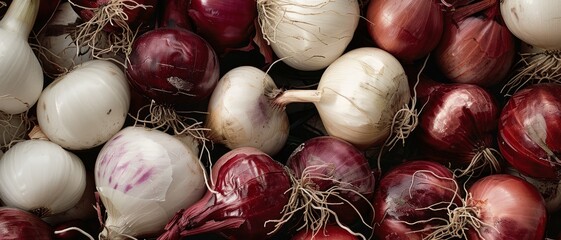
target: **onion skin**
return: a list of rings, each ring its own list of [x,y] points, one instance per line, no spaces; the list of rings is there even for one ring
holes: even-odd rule
[[[380,180],[378,189],[374,198],[374,205],[376,214],[374,226],[374,235],[380,239],[405,240],[420,240],[430,234],[430,230],[423,232],[410,233],[411,231],[438,226],[443,223],[438,221],[410,225],[402,221],[410,223],[426,220],[436,217],[447,218],[447,211],[416,210],[422,208],[430,206],[437,203],[448,203],[452,202],[459,205],[461,200],[456,195],[458,190],[451,171],[441,164],[432,161],[416,160],[404,163],[391,170]]]
[[[219,64],[216,54],[209,44],[199,36],[187,30],[178,28],[160,28],[148,32],[142,35],[135,40],[132,53],[129,58],[130,64],[125,71],[133,89],[161,104],[168,104],[174,106],[201,103],[209,97],[219,80]]]
[[[493,228],[483,226],[477,230],[481,233],[483,239],[490,240],[508,240],[512,239],[521,240],[540,240],[544,239],[547,216],[544,200],[534,186],[520,178],[505,174],[495,174],[483,178],[474,183],[468,190],[471,195],[471,200],[468,200],[468,205],[476,208],[480,211],[477,217],[485,223],[490,224]],[[477,240],[481,239],[471,227],[468,233],[468,239],[473,240]]]
[[[3,240],[20,240],[24,239],[45,240],[49,240],[54,238],[53,233],[53,229],[45,222],[38,217],[28,212],[16,208],[0,207],[0,238]]]
[[[453,82],[462,83],[470,83],[485,87],[490,87],[495,85],[502,81],[507,75],[513,63],[515,52],[514,37],[503,23],[499,20],[494,19],[496,13],[490,11],[483,17],[475,15],[464,19],[456,23],[451,20],[446,21],[444,33],[442,38],[435,52],[435,58],[439,68],[446,78]],[[497,10],[496,6],[491,8],[491,10]]]
[[[525,175],[540,179],[560,180],[560,171],[559,158],[561,158],[561,141],[559,141],[561,134],[561,86],[557,84],[542,83],[530,86],[514,94],[508,101],[502,111],[500,118],[498,139],[499,145],[499,149],[508,163]]]
[[[428,55],[437,45],[443,33],[443,13],[438,1],[428,0],[424,1],[412,0],[407,1],[399,0],[376,0],[369,3],[366,17],[369,21],[368,28],[371,37],[378,46],[390,53],[400,60],[406,62],[412,62]]]
[[[266,239],[272,237],[268,234],[273,230],[274,224],[264,224],[269,220],[279,219],[283,208],[288,202],[289,195],[286,193],[291,186],[290,176],[283,166],[258,149],[246,147],[231,150],[218,159],[212,170],[213,189],[216,193],[208,191],[201,200],[185,210],[179,211],[166,227],[167,232],[160,236],[157,240],[172,239],[177,240],[181,237],[213,232],[220,233],[229,239],[247,239],[251,240]]]
[[[249,45],[255,31],[254,24],[257,14],[257,5],[255,0],[222,0],[218,1],[196,0],[191,0],[188,14],[194,26],[194,31],[210,43],[217,53],[220,55],[230,49],[237,48]]]
[[[301,230],[294,235],[290,240],[328,240],[332,239],[341,240],[358,240],[358,237],[350,233],[346,230],[336,225],[328,225],[324,227],[326,228],[319,231],[315,236],[312,231]]]
[[[161,11],[163,11],[162,16],[159,20],[158,25],[159,28],[166,27],[176,27],[183,28],[188,30],[192,30],[192,26],[190,20],[185,12],[187,12],[189,8],[189,0],[167,0],[162,4],[163,6]]]
[[[479,86],[470,84],[449,84],[438,87],[429,97],[429,101],[424,107],[419,118],[418,137],[423,147],[424,156],[445,164],[452,163],[453,168],[462,168],[468,166],[478,152],[486,148],[494,147],[499,113],[499,109],[495,100],[489,92]]]
[[[140,4],[147,5],[147,8],[138,7],[130,9],[126,8],[126,7],[121,10],[127,15],[127,19],[124,19],[131,29],[138,27],[140,24],[150,22],[153,16],[156,12],[157,0],[136,0]],[[112,2],[122,2],[126,0],[73,0],[71,1],[77,5],[73,4],[73,8],[83,21],[88,21],[94,16],[96,11],[98,11],[108,4]],[[110,32],[120,29],[114,25],[109,24],[104,26],[103,30]]]

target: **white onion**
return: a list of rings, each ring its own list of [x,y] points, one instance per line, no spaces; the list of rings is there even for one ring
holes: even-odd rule
[[[46,136],[52,141],[70,150],[76,150],[89,149],[104,143],[122,128],[126,119],[130,103],[130,92],[128,83],[123,71],[116,65],[109,61],[103,60],[92,60],[79,65],[67,74],[60,77],[44,89],[38,102],[37,111],[38,122]]]
[[[284,105],[291,102],[313,102],[317,108],[322,121],[329,135],[341,138],[360,148],[367,148],[375,145],[380,146],[389,137],[393,119],[397,112],[407,106],[411,98],[407,77],[402,66],[398,60],[386,51],[378,48],[367,47],[352,50],[344,54],[329,66],[321,77],[317,90],[288,90],[275,100],[279,104]]]
[[[81,160],[74,154],[65,150],[56,144],[49,141],[32,139],[18,143],[9,149],[0,160],[0,197],[7,206],[15,207],[36,213],[40,216],[46,216],[59,213],[67,210],[74,206],[80,199],[84,191],[86,184],[86,175],[85,168]]]
[[[259,14],[258,14],[264,38],[268,41],[276,55],[291,67],[301,70],[319,70],[325,68],[342,54],[351,40],[358,25],[360,13],[359,5],[357,0],[257,0]]]
[[[165,225],[178,210],[188,207],[200,199],[206,190],[203,171],[199,164],[196,144],[193,139],[187,136],[175,137],[158,130],[153,130],[142,127],[126,127],[105,144],[98,156],[95,166],[95,177],[96,187],[107,213],[106,226],[101,235],[108,239],[119,239],[125,235],[135,236],[154,235],[162,232]]]
[[[274,155],[285,145],[289,130],[289,124],[286,112],[272,106],[270,97],[274,90],[278,90],[272,78],[264,72],[254,67],[242,66],[233,69],[226,73],[218,83],[211,96],[209,104],[206,125],[211,131],[211,140],[224,144],[231,149],[242,147],[254,147],[270,155]]]

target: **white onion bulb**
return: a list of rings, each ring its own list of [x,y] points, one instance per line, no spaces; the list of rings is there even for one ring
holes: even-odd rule
[[[59,213],[67,210],[74,206],[80,199],[86,186],[86,173],[85,168],[81,160],[74,154],[65,150],[56,144],[49,141],[36,139],[32,140],[28,140],[18,143],[9,149],[0,160],[0,197],[7,206],[16,207],[25,210],[33,212],[40,216],[46,216]]]
[[[293,68],[306,71],[319,70],[325,68],[342,54],[352,39],[359,22],[360,12],[358,0],[257,0],[260,23],[264,38],[268,41],[276,55]]]
[[[136,237],[161,233],[166,224],[178,210],[188,207],[200,199],[206,190],[203,171],[199,164],[195,140],[187,136],[175,137],[158,130],[153,130],[142,127],[126,127],[105,144],[98,156],[95,166],[95,177],[96,187],[107,213],[106,226],[101,235],[107,239],[121,239],[125,234]]]
[[[278,90],[272,78],[264,72],[254,67],[242,66],[233,69],[226,73],[218,83],[210,98],[206,123],[206,127],[211,129],[211,140],[224,144],[231,149],[242,147],[254,147],[270,155],[276,154],[285,144],[288,136],[289,128],[288,116],[285,111],[272,106],[270,96],[274,90]]]
[[[38,101],[37,112],[38,122],[46,136],[52,141],[70,150],[78,150],[89,149],[103,144],[122,128],[126,119],[130,103],[130,92],[128,83],[124,73],[118,66],[107,60],[92,60],[79,65],[67,74],[60,77],[46,87]]]

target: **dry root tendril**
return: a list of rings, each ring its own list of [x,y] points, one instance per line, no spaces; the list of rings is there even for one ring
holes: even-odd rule
[[[32,129],[32,122],[28,116],[28,111],[20,114],[10,115],[12,114],[6,114],[0,111],[0,115],[6,116],[0,119],[0,128],[5,129],[14,129],[13,134],[10,134],[10,131],[3,131],[0,136],[0,137],[5,144],[0,146],[0,150],[7,150],[17,143],[25,140],[27,132]],[[15,125],[10,121],[15,118],[21,118],[18,120],[19,124]]]
[[[542,83],[556,83],[561,84],[561,50],[545,50],[547,51],[536,53],[523,53],[519,54],[521,58],[515,65],[516,73],[513,77],[508,80],[501,90],[501,93],[507,96],[511,96],[516,92],[528,85]]]
[[[456,169],[454,172],[455,177],[459,178],[466,176],[477,176],[482,173],[482,170],[489,166],[491,171],[496,172],[500,172],[502,168],[501,163],[501,156],[500,152],[495,149],[491,148],[483,148],[475,154],[467,167],[463,169]]]
[[[352,234],[365,240],[367,237],[360,233],[355,232],[351,229],[340,222],[336,212],[330,209],[330,206],[347,204],[353,208],[358,215],[362,223],[367,227],[372,228],[357,208],[349,201],[339,194],[343,192],[351,192],[363,198],[369,205],[373,214],[374,209],[369,200],[360,193],[350,184],[333,179],[329,173],[319,174],[315,171],[319,169],[331,168],[327,165],[316,165],[314,166],[309,166],[303,171],[301,179],[297,179],[291,171],[287,169],[291,178],[292,183],[292,187],[286,192],[290,194],[289,202],[284,207],[282,211],[282,217],[277,220],[268,220],[265,225],[273,223],[276,228],[270,234],[277,232],[283,225],[291,220],[295,214],[302,214],[302,225],[297,228],[297,232],[304,229],[312,231],[314,237],[322,230],[324,230],[330,220],[334,220],[337,225]],[[327,181],[333,181],[335,185],[326,190],[317,190],[317,187],[312,180]],[[339,199],[341,202],[332,202],[332,199]]]

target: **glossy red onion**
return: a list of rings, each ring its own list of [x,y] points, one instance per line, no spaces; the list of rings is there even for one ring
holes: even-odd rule
[[[161,6],[162,15],[158,21],[158,27],[178,27],[183,28],[188,30],[192,30],[192,26],[187,13],[189,9],[190,0],[166,0]]]
[[[420,143],[420,148],[424,156],[440,162],[445,165],[452,164],[453,169],[462,169],[461,173],[468,174],[489,164],[495,170],[500,170],[500,157],[494,149],[499,113],[499,109],[493,96],[486,90],[476,85],[466,84],[449,84],[440,86],[430,96],[419,117],[418,136]]]
[[[441,164],[432,161],[416,160],[403,163],[394,168],[385,174],[380,181],[374,200],[374,205],[376,213],[374,228],[375,236],[381,239],[406,240],[421,240],[432,232],[431,228],[440,226],[444,223],[438,220],[428,221],[435,218],[448,218],[446,208],[449,203],[452,206],[457,206],[461,204],[460,199],[458,197],[459,189],[451,171]],[[431,206],[443,208],[438,210],[425,209]]]
[[[540,240],[544,239],[547,215],[544,201],[536,188],[527,182],[520,178],[505,174],[495,174],[483,178],[474,183],[468,190],[470,196],[467,203],[468,207],[475,209],[475,217],[483,223],[477,230],[474,226],[469,226],[468,236],[467,239],[472,240],[508,240],[512,239],[521,240]],[[477,232],[481,234],[481,239]]]
[[[401,61],[410,62],[420,59],[426,56],[436,47],[439,42],[443,32],[443,12],[438,1],[430,0],[378,0],[370,2],[367,11],[368,29],[371,37],[379,47],[389,52]]]
[[[358,240],[358,237],[350,233],[346,230],[337,225],[328,225],[316,234],[311,231],[304,229],[297,232],[290,240],[334,240],[332,239],[341,240]]]
[[[224,53],[228,50],[244,47],[249,45],[255,32],[254,23],[257,17],[257,5],[255,0],[221,0],[217,1],[199,0],[191,0],[188,14],[194,26],[194,31],[210,43],[218,54]]]
[[[142,24],[146,24],[151,21],[156,12],[157,0],[72,0],[73,4],[73,8],[83,21],[88,21],[97,14],[98,11],[104,11],[104,9],[107,5],[116,3],[123,4],[130,6],[135,6],[130,8],[126,7],[120,7],[126,16],[125,22],[132,29],[134,29]],[[115,25],[107,24],[102,28],[106,31],[115,31],[120,28]],[[145,5],[146,7],[136,6],[139,4]]]
[[[561,109],[561,85],[555,84],[540,84],[532,85],[515,93],[508,101],[502,111],[500,116],[498,137],[499,149],[507,162],[520,172],[531,177],[554,180],[561,180]]]
[[[3,240],[19,240],[23,239],[46,240],[54,239],[53,229],[45,222],[38,217],[28,212],[19,209],[6,207],[0,207],[0,238]]]
[[[219,80],[219,68],[217,56],[209,44],[199,36],[190,31],[179,28],[159,28],[143,34],[134,41],[132,53],[129,58],[130,62],[126,70],[127,77],[134,90],[151,99],[159,104],[170,105],[175,107],[180,106],[197,104],[207,100]]]
[[[287,192],[291,187],[290,176],[283,166],[264,153],[254,148],[245,147],[232,150],[218,159],[212,170],[213,191],[207,191],[203,198],[190,207],[177,213],[170,221],[166,227],[166,232],[157,239],[161,240],[178,239],[182,237],[212,232],[219,233],[230,239],[266,239],[272,236],[268,234],[274,230],[274,224],[264,224],[269,220],[279,219],[282,209],[288,202],[289,196]]]
[[[514,37],[502,21],[498,7],[499,3],[497,2],[490,8],[483,13],[470,16],[457,22],[455,22],[448,16],[444,29],[444,33],[440,42],[435,52],[435,57],[438,66],[443,75],[453,82],[475,84],[485,87],[491,87],[501,82],[509,73],[514,60],[515,50]]]

